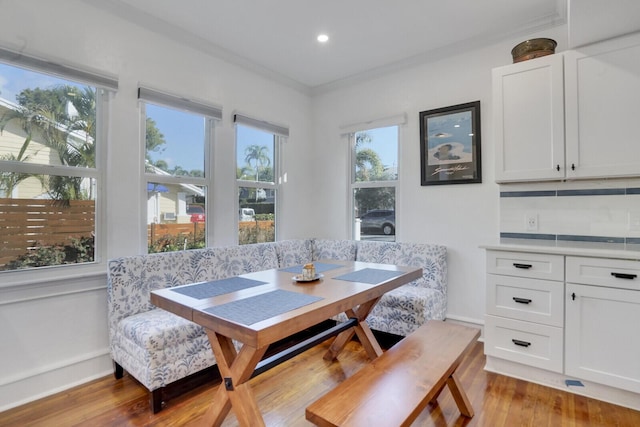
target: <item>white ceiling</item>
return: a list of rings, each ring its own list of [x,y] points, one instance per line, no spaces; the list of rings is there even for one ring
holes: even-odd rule
[[[239,64],[307,89],[317,88],[364,74],[426,61],[445,52],[458,52],[510,36],[528,33],[566,22],[566,0],[268,0],[83,0],[88,3],[136,24]],[[321,45],[315,39],[320,32],[330,35],[329,43]]]

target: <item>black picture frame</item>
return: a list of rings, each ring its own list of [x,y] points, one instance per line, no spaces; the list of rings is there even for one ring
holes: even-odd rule
[[[467,103],[425,111],[419,113],[420,132],[421,186],[434,185],[474,183],[482,183],[481,164],[481,137],[480,114],[480,100]]]

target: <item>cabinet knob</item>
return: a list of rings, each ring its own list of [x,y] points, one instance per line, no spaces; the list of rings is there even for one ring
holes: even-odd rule
[[[556,169],[559,173],[560,169],[560,167],[559,163],[556,167]]]
[[[571,168],[574,172],[575,169],[575,164],[572,163]]]
[[[576,295],[577,294],[573,293],[571,295],[572,300],[575,300],[576,299]]]
[[[513,297],[513,299],[516,303],[527,304],[531,303],[533,301],[530,299],[523,298],[517,297]]]
[[[528,347],[532,344],[530,342],[522,341],[523,340],[512,339],[512,342],[516,345],[524,347]]]

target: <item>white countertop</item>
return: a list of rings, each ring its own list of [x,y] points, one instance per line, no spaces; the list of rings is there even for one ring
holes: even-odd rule
[[[493,250],[534,253],[552,254],[576,256],[624,259],[640,261],[640,250],[615,249],[595,247],[568,246],[559,246],[554,243],[541,242],[541,243],[526,244],[524,243],[498,243],[483,245],[479,247],[488,250]]]

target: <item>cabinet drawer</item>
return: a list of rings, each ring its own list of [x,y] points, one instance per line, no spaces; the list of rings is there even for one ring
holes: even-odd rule
[[[492,356],[560,373],[563,371],[563,329],[561,328],[487,315],[485,323],[485,354]]]
[[[567,283],[573,283],[584,284],[635,290],[640,290],[640,261],[581,257],[567,257],[566,263],[567,273]]]
[[[564,255],[554,255],[527,253],[499,251],[487,251],[487,272],[495,274],[551,280],[560,281],[564,280]]]
[[[564,319],[564,283],[559,282],[489,274],[487,278],[487,313],[493,315],[507,317],[512,319],[539,323],[554,326],[562,327]]]

